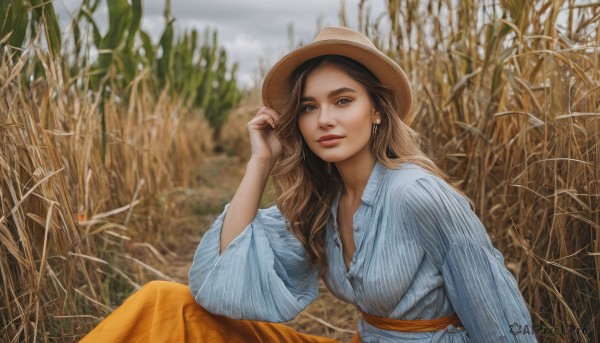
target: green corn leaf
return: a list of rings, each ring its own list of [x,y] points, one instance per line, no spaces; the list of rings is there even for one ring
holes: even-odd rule
[[[162,50],[162,54],[161,58],[157,62],[157,66],[158,76],[162,84],[172,83],[173,58],[174,54],[173,45],[174,30],[173,26],[174,20],[172,19],[168,22],[159,42],[159,46],[160,46]]]
[[[93,34],[93,40],[96,47],[99,48],[102,40],[102,37],[95,21],[93,18],[92,11],[85,7],[82,7],[78,15],[78,21],[80,21],[80,18],[85,18],[90,25],[91,25]]]
[[[81,52],[81,46],[83,42],[81,40],[81,32],[78,21],[77,22],[74,18],[72,21],[73,32],[74,50],[75,57],[76,59],[80,56]]]
[[[99,77],[105,74],[113,63],[115,56],[124,36],[126,28],[131,16],[130,7],[127,0],[112,0],[108,2],[109,12],[109,27],[108,31],[101,41],[99,47],[100,53],[98,61],[99,73]]]
[[[53,2],[45,2],[42,8],[43,14],[42,14],[45,27],[46,27],[46,36],[47,40],[52,56],[59,57],[62,44],[62,39],[61,34],[60,27],[58,23],[58,19],[54,10]]]
[[[155,50],[154,46],[150,37],[145,31],[141,30],[140,30],[139,34],[142,41],[142,45],[144,52],[144,58],[146,59],[147,67],[151,67],[154,65],[155,57]]]
[[[197,47],[198,38],[198,34],[197,30],[193,29],[191,32],[191,49],[194,54],[195,54]]]
[[[41,0],[29,0],[29,4],[31,7],[31,15],[30,28],[31,32],[37,32],[40,28],[41,23],[45,29],[44,31],[51,55],[59,57],[60,53],[60,49],[62,44],[62,40],[57,18],[54,10],[53,3]]]
[[[134,40],[137,33],[140,29],[140,25],[143,11],[142,4],[141,0],[132,0],[131,13],[131,20],[129,24],[127,41],[125,49],[127,51],[131,51],[133,47]]]
[[[10,33],[10,36],[7,42],[9,46],[22,47],[26,35],[28,19],[28,10],[24,0],[15,0],[13,1],[0,1],[0,40]]]
[[[90,6],[90,0],[85,0],[84,2],[89,9],[90,9],[91,13],[94,13],[98,7],[100,3],[100,0],[95,0]]]
[[[103,37],[99,48],[104,49],[110,49],[112,50],[118,48],[122,41],[128,24],[131,18],[131,10],[127,0],[112,0],[108,1],[109,17],[109,28],[107,34]]]

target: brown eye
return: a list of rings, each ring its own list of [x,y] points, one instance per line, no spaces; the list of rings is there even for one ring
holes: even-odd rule
[[[302,112],[309,112],[317,108],[314,105],[310,104],[302,106]]]

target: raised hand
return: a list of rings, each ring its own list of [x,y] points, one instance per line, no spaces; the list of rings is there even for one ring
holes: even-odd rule
[[[250,158],[273,164],[278,159],[282,151],[282,145],[281,143],[275,134],[275,128],[280,117],[279,113],[272,109],[265,107],[261,107],[257,112],[254,118],[249,121],[247,125],[250,137],[252,157]]]

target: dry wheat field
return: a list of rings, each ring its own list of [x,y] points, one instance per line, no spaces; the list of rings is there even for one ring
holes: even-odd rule
[[[143,10],[143,0],[108,0],[110,24],[103,36],[93,16],[102,0],[82,0],[67,29],[59,27],[52,0],[5,0],[0,2],[0,342],[71,342],[79,339],[146,281],[160,279],[184,282],[195,245],[235,190],[249,154],[245,123],[260,104],[258,89],[241,89],[236,82],[236,64],[229,59],[215,32],[176,31],[169,0],[165,1],[165,27],[157,43],[140,26]],[[534,328],[541,342],[598,342],[600,336],[600,3],[586,0],[387,0],[385,13],[371,13],[368,0],[358,1],[358,28],[407,71],[417,100],[407,121],[421,134],[422,146],[473,201],[473,206],[517,281],[531,312]],[[352,308],[336,300],[323,287],[320,298],[288,325],[302,331],[350,341],[359,315]],[[346,2],[339,8],[339,25],[348,25]],[[265,206],[274,198],[270,187],[262,200]]]

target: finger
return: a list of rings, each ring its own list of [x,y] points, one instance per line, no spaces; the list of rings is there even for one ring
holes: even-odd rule
[[[273,123],[276,123],[280,118],[280,114],[276,111],[270,108],[266,107],[262,107],[257,111],[257,115],[263,114],[264,113],[270,115],[273,119]]]
[[[260,107],[260,108],[256,110],[255,117],[259,115],[264,111],[265,107]]]
[[[276,122],[280,119],[280,114],[272,108],[264,107],[262,108],[265,113],[267,113],[273,117]]]
[[[269,126],[274,128],[274,118],[268,114],[266,113],[260,113],[255,116],[248,124],[249,125],[256,125],[262,127],[260,128],[264,128],[264,126]]]
[[[267,124],[273,128],[275,128],[275,123],[277,119],[274,115],[273,111],[269,111],[265,108],[261,108],[257,113],[253,120],[264,120]]]

